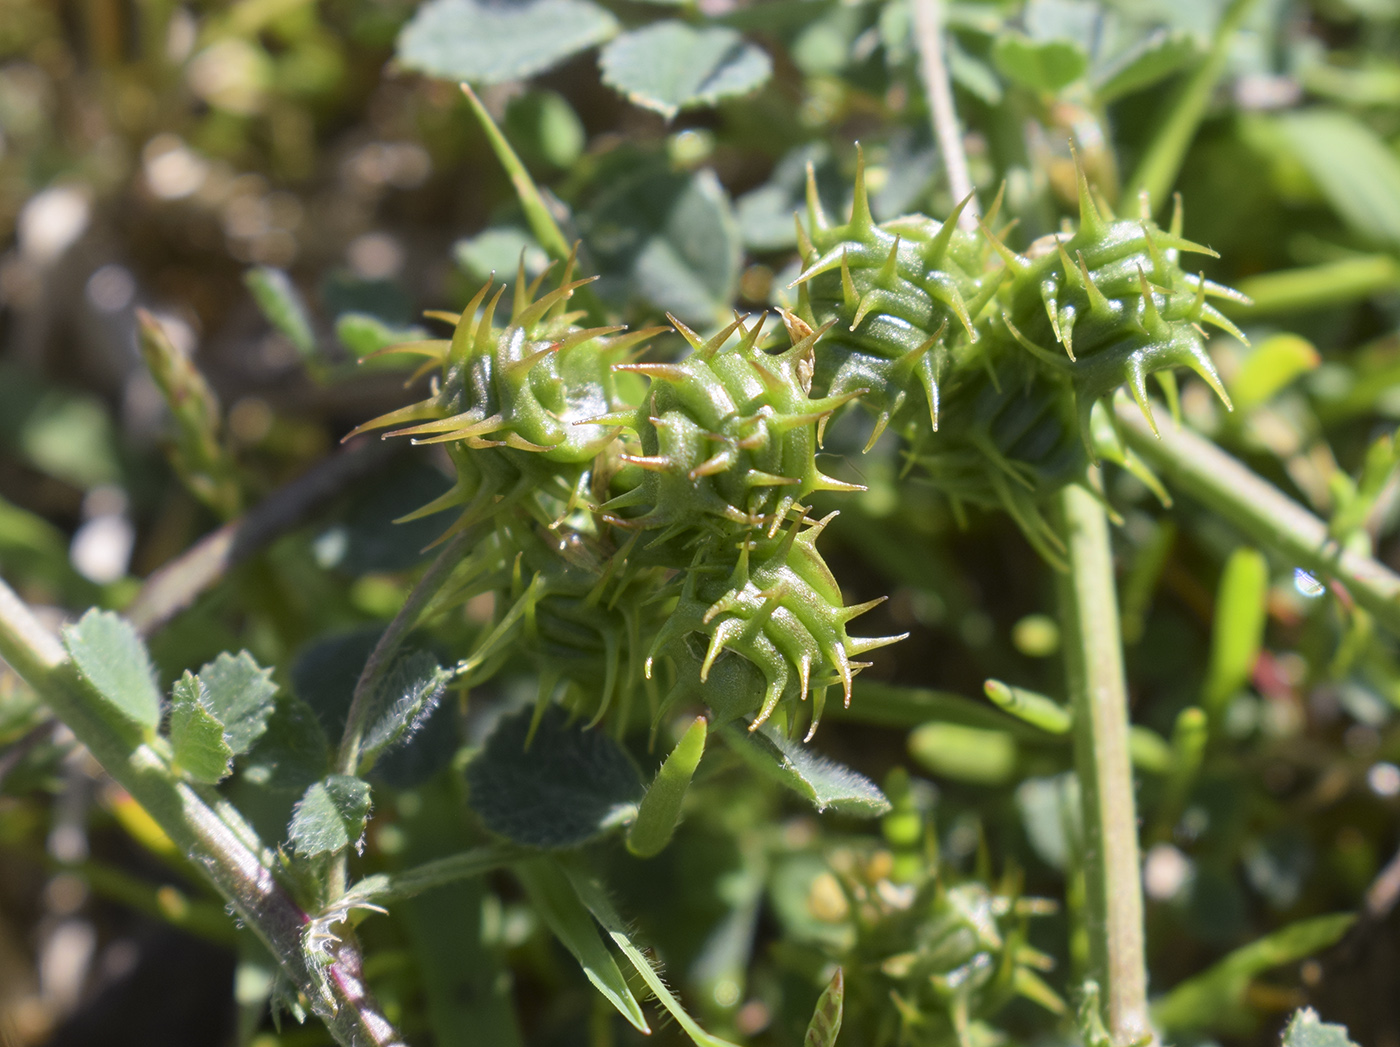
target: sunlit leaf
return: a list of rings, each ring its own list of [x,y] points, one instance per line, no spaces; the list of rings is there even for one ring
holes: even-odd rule
[[[146,647],[131,625],[115,613],[93,609],[86,613],[78,623],[63,628],[63,641],[79,673],[114,708],[129,720],[143,727],[156,728],[161,721],[161,696]]]
[[[599,59],[604,81],[638,105],[649,108],[670,119],[683,109],[715,104],[725,98],[749,93],[767,81],[773,69],[767,53],[732,29],[718,26],[699,28],[680,21],[664,20],[619,36],[603,49]]]
[[[371,788],[364,780],[344,775],[331,775],[312,785],[295,806],[288,829],[288,838],[296,853],[305,857],[338,852],[350,846],[360,847],[371,804]]]
[[[176,683],[172,692],[170,735],[176,761],[196,782],[217,783],[229,773],[233,751],[225,739],[224,726],[210,708],[206,690],[199,677],[187,671]]]

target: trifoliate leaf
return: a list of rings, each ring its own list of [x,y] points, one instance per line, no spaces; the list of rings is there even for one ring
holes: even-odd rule
[[[632,174],[615,183],[579,221],[601,273],[600,295],[623,301],[640,298],[657,309],[671,312],[684,322],[698,326],[713,325],[726,315],[737,286],[742,253],[740,235],[727,197],[713,172],[677,173],[655,164],[643,164]]]
[[[1345,1026],[1322,1022],[1316,1012],[1310,1008],[1303,1008],[1295,1013],[1284,1030],[1281,1047],[1357,1047],[1351,1039]]]
[[[766,726],[753,733],[739,727],[724,728],[724,734],[731,747],[756,769],[806,798],[820,811],[830,810],[858,817],[877,818],[892,809],[889,801],[875,784],[861,774],[830,760]]]
[[[303,359],[311,357],[316,353],[316,339],[304,301],[285,271],[260,265],[245,272],[244,281],[259,308],[271,325],[291,342]]]
[[[1088,57],[1079,45],[1069,40],[1033,40],[1015,31],[1006,31],[998,37],[993,46],[993,59],[997,69],[1004,76],[1036,91],[1054,93],[1074,82],[1083,76],[1088,67]]]
[[[161,697],[147,650],[133,627],[124,619],[114,613],[93,608],[86,613],[78,623],[63,628],[63,641],[79,673],[105,699],[126,718],[143,727],[156,728],[161,721]]]
[[[587,0],[512,0],[505,2],[486,0],[432,0],[420,7],[398,38],[397,58],[404,66],[433,76],[487,85],[526,78],[550,69],[572,55],[611,38],[618,30],[618,22],[607,10]]]
[[[199,677],[187,671],[173,687],[170,736],[176,762],[196,781],[213,784],[227,776],[234,752],[225,739],[225,729],[219,718],[210,710],[207,692]]]
[[[261,668],[246,650],[234,655],[225,652],[201,668],[198,678],[204,687],[207,706],[223,725],[226,741],[234,754],[246,753],[264,732],[274,707],[274,700],[278,687],[271,679],[272,670]]]
[[[359,778],[343,775],[330,775],[310,786],[294,808],[287,835],[296,853],[305,857],[337,852],[351,845],[359,849],[371,804],[371,790],[369,784]]]
[[[397,659],[381,683],[363,742],[362,752],[365,759],[372,760],[385,750],[411,737],[432,714],[452,674],[441,667],[432,655],[422,651],[417,651]]]
[[[1155,84],[1179,70],[1197,56],[1201,49],[1196,37],[1189,32],[1160,29],[1146,36],[1093,76],[1095,95],[1100,103],[1106,103]]]
[[[531,719],[530,709],[502,719],[467,772],[472,805],[490,830],[518,843],[541,848],[572,847],[602,834],[633,817],[642,789],[638,772],[624,750],[608,735],[570,723],[566,712],[551,706],[545,713],[527,750]]]
[[[771,59],[760,47],[744,40],[737,31],[724,27],[697,28],[676,20],[664,20],[620,36],[603,49],[600,58],[603,80],[638,105],[654,110],[670,120],[682,109],[717,104],[721,99],[749,93],[767,81],[772,71]]]

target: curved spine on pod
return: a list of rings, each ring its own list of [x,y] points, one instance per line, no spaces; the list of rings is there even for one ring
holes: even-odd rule
[[[971,198],[962,200],[943,223],[915,214],[876,225],[870,212],[863,153],[859,152],[850,221],[832,226],[819,204],[813,170],[808,168],[807,228],[798,219],[798,238],[803,270],[793,285],[799,288],[799,313],[810,325],[833,325],[817,356],[816,384],[832,397],[857,394],[878,419],[868,446],[872,446],[915,389],[922,391],[932,430],[940,425],[940,381],[957,346],[978,341],[977,316],[996,291],[1002,273],[987,271],[988,247],[957,226],[958,216]]]
[[[451,491],[408,518],[465,506],[454,532],[543,487],[569,499],[589,466],[616,438],[618,427],[590,421],[625,404],[615,366],[657,329],[620,334],[621,327],[579,328],[580,314],[564,311],[571,294],[589,280],[572,280],[572,258],[557,288],[540,296],[543,275],[527,283],[522,264],[516,283],[511,316],[502,330],[493,321],[506,286],[487,281],[460,314],[430,313],[455,325],[451,339],[429,340],[390,348],[395,352],[413,352],[428,358],[413,378],[435,371],[429,397],[366,422],[346,436],[387,428],[386,437],[407,436],[417,444],[444,444],[458,468],[458,482]]]
[[[1205,346],[1207,324],[1245,341],[1239,329],[1208,301],[1211,297],[1247,302],[1246,296],[1183,270],[1179,260],[1184,252],[1216,256],[1214,251],[1181,236],[1182,216],[1179,197],[1169,230],[1155,224],[1145,194],[1137,220],[1116,219],[1092,194],[1081,166],[1078,170],[1080,219],[1078,227],[1039,241],[1026,256],[1014,253],[983,225],[983,232],[1013,274],[1002,295],[1002,309],[991,325],[991,335],[1003,345],[1023,349],[1044,369],[1072,385],[1079,433],[1091,457],[1097,460],[1090,417],[1096,403],[1109,401],[1117,388],[1126,387],[1156,431],[1145,380],[1155,375],[1169,403],[1175,404],[1174,369],[1184,367],[1199,375],[1229,408],[1229,398]]]
[[[903,639],[905,635],[867,638],[849,636],[846,624],[884,600],[846,607],[836,582],[814,543],[835,514],[813,523],[801,507],[794,507],[795,520],[774,535],[752,530],[738,540],[716,538],[702,544],[685,576],[678,603],[653,641],[645,668],[650,678],[656,656],[664,651],[678,661],[678,677],[698,669],[701,696],[722,719],[753,715],[750,731],[768,721],[781,702],[800,703],[812,696],[810,739],[820,719],[828,686],[839,686],[849,706],[853,676],[870,663],[853,660],[862,654]],[[732,664],[736,656],[750,664],[748,672]]]
[[[774,535],[795,503],[814,491],[851,491],[864,489],[824,475],[816,466],[819,424],[856,393],[817,399],[809,397],[815,344],[823,334],[787,313],[792,346],[775,354],[758,346],[763,318],[746,327],[742,316],[706,341],[672,316],[671,323],[693,348],[689,356],[676,363],[621,363],[613,370],[647,376],[651,383],[641,407],[602,419],[631,431],[636,439],[618,461],[635,469],[632,487],[598,507],[608,521],[626,529],[660,531],[656,544],[697,529],[764,528]]]

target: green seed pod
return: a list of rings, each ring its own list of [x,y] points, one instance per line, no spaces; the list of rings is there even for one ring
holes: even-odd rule
[[[835,323],[817,355],[816,384],[833,398],[857,394],[878,417],[871,446],[916,387],[923,390],[932,428],[939,428],[941,374],[948,368],[952,347],[979,339],[972,322],[996,290],[1001,273],[985,273],[986,245],[957,227],[957,218],[969,200],[963,200],[943,224],[918,214],[876,225],[870,213],[862,155],[858,161],[852,214],[846,225],[832,226],[821,209],[811,168],[808,173],[807,210],[808,231],[797,223],[803,271],[796,282],[801,289],[799,313],[812,325]]]
[[[392,347],[394,352],[413,352],[428,358],[420,373],[440,368],[429,398],[367,422],[348,435],[399,425],[386,436],[411,436],[415,443],[446,443],[460,474],[455,488],[414,515],[467,506],[454,531],[543,487],[567,499],[572,496],[589,465],[615,439],[616,428],[592,420],[625,405],[615,365],[654,330],[645,330],[614,337],[621,327],[579,329],[573,323],[579,316],[563,311],[572,292],[587,281],[570,281],[571,261],[558,288],[537,298],[543,275],[527,285],[522,267],[518,277],[510,321],[502,331],[493,327],[493,317],[505,287],[483,286],[460,315],[431,314],[456,324],[451,340],[430,340]]]
[[[787,314],[793,346],[778,354],[758,348],[763,319],[746,328],[741,317],[706,341],[673,317],[671,321],[695,351],[678,363],[622,363],[613,370],[646,375],[651,383],[646,402],[634,411],[610,415],[604,421],[620,423],[635,432],[641,453],[621,455],[621,461],[642,471],[638,484],[600,507],[607,519],[625,528],[662,530],[659,543],[698,527],[765,527],[774,534],[796,501],[817,490],[848,491],[864,489],[821,474],[815,463],[818,424],[851,396],[810,399],[814,346],[821,334]],[[736,331],[740,337],[735,345],[725,346]]]
[[[1237,327],[1207,301],[1208,296],[1247,302],[1246,297],[1197,275],[1188,275],[1178,263],[1182,252],[1216,253],[1181,236],[1182,215],[1179,201],[1169,230],[1156,226],[1144,195],[1139,220],[1117,220],[1093,199],[1082,167],[1079,171],[1080,226],[1038,241],[1026,255],[1015,254],[983,226],[990,243],[1003,258],[1012,277],[1003,290],[1001,312],[991,325],[991,336],[1004,345],[1019,345],[1040,364],[1072,383],[1079,432],[1092,458],[1091,413],[1095,402],[1108,401],[1117,387],[1126,386],[1155,430],[1146,390],[1147,375],[1158,375],[1169,402],[1175,403],[1174,367],[1193,369],[1229,407],[1229,399],[1205,347],[1204,322],[1244,340]]]
[[[692,633],[708,637],[699,669],[700,682],[708,682],[712,668],[726,651],[740,655],[758,669],[763,679],[762,700],[755,711],[753,689],[739,695],[707,694],[705,701],[723,718],[754,713],[749,730],[755,730],[771,716],[781,700],[804,701],[813,694],[811,735],[820,719],[826,687],[838,682],[849,705],[853,676],[869,663],[853,662],[852,657],[894,642],[904,637],[850,638],[846,624],[882,601],[846,607],[834,577],[814,546],[816,539],[835,514],[814,524],[801,518],[774,536],[751,530],[735,547],[717,539],[703,545],[686,575],[679,602],[654,641],[648,661],[648,674],[656,654],[668,649],[681,661],[694,657],[685,641]]]

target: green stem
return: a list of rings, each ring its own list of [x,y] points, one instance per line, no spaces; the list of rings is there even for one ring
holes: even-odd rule
[[[318,993],[302,947],[302,932],[309,919],[275,877],[277,856],[263,845],[252,828],[213,789],[194,786],[180,778],[170,765],[167,746],[151,733],[145,735],[110,711],[82,681],[56,638],[44,629],[10,588],[0,580],[0,655],[37,693],[118,784],[146,810],[174,843],[198,866],[272,953],[292,982],[307,993],[311,1007],[339,1043],[353,1047],[400,1045],[401,1039],[370,996],[361,976],[359,950],[349,935],[336,946],[322,980],[328,992]]]
[[[1086,926],[1090,949],[1090,973],[1104,991],[1106,1025],[1114,1043],[1123,1047],[1152,1037],[1147,1008],[1142,902],[1134,792],[1129,753],[1129,723],[1112,558],[1106,514],[1100,502],[1083,486],[1069,485],[1057,496],[1062,537],[1067,551],[1068,570],[1057,578],[1058,607],[1064,638],[1066,677],[1073,715],[1073,741],[1083,809]]]
[[[951,83],[944,55],[944,41],[942,0],[913,0],[912,9],[915,37],[930,115],[932,129],[942,155],[952,197],[957,202],[968,196],[974,189],[963,144],[961,127],[955,109]],[[959,215],[959,226],[970,232],[976,232],[976,221],[980,210],[975,196]]]
[[[1173,488],[1211,507],[1253,541],[1267,547],[1318,578],[1330,580],[1392,632],[1400,636],[1400,576],[1374,559],[1343,548],[1329,536],[1326,524],[1208,440],[1185,428],[1161,427],[1161,438],[1155,437],[1135,406],[1119,408],[1118,417],[1129,445],[1161,473]]]
[[[1125,195],[1130,200],[1144,189],[1152,200],[1162,200],[1175,181],[1219,79],[1224,71],[1232,38],[1252,8],[1254,0],[1233,0],[1219,21],[1207,57],[1184,84],[1173,100],[1167,117],[1156,133],[1126,187]]]

